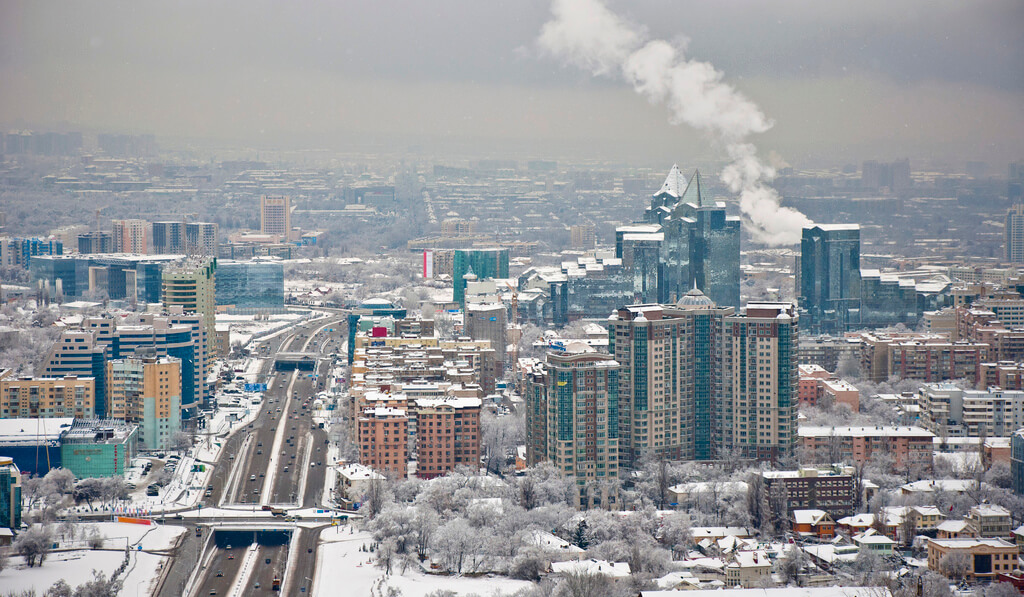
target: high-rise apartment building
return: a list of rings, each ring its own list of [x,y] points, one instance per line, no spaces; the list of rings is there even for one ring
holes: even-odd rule
[[[109,417],[140,426],[139,439],[144,449],[161,450],[172,448],[173,435],[181,430],[181,360],[171,357],[157,357],[154,350],[150,355],[109,361],[107,365]]]
[[[480,421],[481,398],[460,398],[419,399],[415,401],[415,413],[416,425],[415,438],[417,455],[416,476],[428,479],[446,474],[458,466],[479,467],[481,438]]]
[[[179,306],[185,314],[193,313],[202,314],[211,354],[223,354],[227,348],[220,346],[215,326],[216,292],[215,274],[217,262],[216,258],[191,258],[176,266],[166,268],[163,273],[162,301],[166,309],[170,309],[175,306]]]
[[[53,345],[43,363],[42,374],[47,377],[57,377],[76,376],[80,378],[91,377],[94,381],[93,395],[95,414],[102,418],[106,412],[106,346],[98,342],[93,331],[63,331],[60,337]]]
[[[1005,260],[1011,263],[1024,263],[1024,203],[1015,203],[1008,211],[1005,220],[1004,232]]]
[[[291,230],[290,209],[290,198],[286,196],[271,196],[263,195],[260,200],[261,232],[265,234],[270,234],[283,236],[286,240]]]
[[[108,232],[94,231],[79,235],[77,240],[78,250],[79,254],[102,254],[114,252],[114,244],[112,235]]]
[[[799,262],[797,267],[799,299],[804,329],[814,333],[833,333],[846,331],[850,325],[858,323],[860,306],[860,225],[848,225],[817,225],[803,229]]]
[[[218,233],[218,225],[215,223],[203,222],[190,222],[185,224],[185,248],[187,254],[205,257],[213,257],[217,255]]]
[[[186,242],[185,232],[186,224],[182,221],[164,221],[162,222],[153,222],[152,227],[152,234],[153,252],[156,254],[171,254],[180,255],[186,253]]]
[[[0,418],[58,418],[62,417],[95,418],[95,378],[89,377],[66,376],[62,378],[6,377],[0,379]]]
[[[726,204],[707,197],[699,171],[695,171],[688,182],[677,166],[673,166],[660,190],[654,194],[651,204],[644,216],[645,223],[655,228],[636,230],[636,225],[621,227],[616,231],[617,257],[627,260],[628,236],[647,245],[656,244],[658,257],[657,285],[659,303],[673,303],[695,286],[718,305],[739,307],[740,299],[740,219],[726,215]]]
[[[722,352],[724,319],[734,313],[731,307],[719,308],[698,290],[692,289],[675,305],[635,305],[622,308],[608,321],[609,353],[623,366],[618,378],[620,448],[621,466],[631,466],[647,455],[670,459],[713,459],[719,451],[718,439],[722,433],[720,415],[723,387]]]
[[[529,464],[549,461],[566,476],[575,480],[580,493],[581,506],[598,505],[603,499],[614,500],[614,496],[585,488],[588,484],[604,481],[616,482],[619,474],[620,403],[618,394],[620,365],[608,354],[598,352],[582,342],[569,344],[564,352],[549,352],[543,365],[529,376],[527,387],[527,457]]]
[[[112,220],[113,252],[118,253],[147,254],[148,248],[147,229],[149,225],[145,220],[137,219]]]
[[[792,303],[749,303],[742,313],[724,317],[722,362],[723,396],[716,413],[721,423],[721,443],[724,453],[734,453],[742,457],[774,461],[793,455],[797,441],[798,373],[797,347],[798,343],[798,316]]]

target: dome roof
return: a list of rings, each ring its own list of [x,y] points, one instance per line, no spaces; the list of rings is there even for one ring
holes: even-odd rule
[[[706,307],[710,308],[715,307],[714,301],[705,295],[700,290],[695,287],[686,293],[677,303],[677,307],[692,307],[696,306],[701,307]]]

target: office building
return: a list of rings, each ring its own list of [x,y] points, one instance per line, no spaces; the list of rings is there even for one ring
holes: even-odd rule
[[[44,255],[62,255],[64,243],[60,239],[20,238],[10,238],[0,237],[0,267],[20,267],[27,270],[30,266],[33,257]]]
[[[505,358],[507,339],[507,315],[506,308],[503,303],[471,303],[466,306],[464,331],[473,340],[487,340],[495,351],[499,362],[504,362]]]
[[[148,239],[147,230],[150,224],[146,221],[139,219],[112,220],[113,252],[118,253],[144,254],[148,253]]]
[[[951,578],[959,578],[961,571],[948,569],[946,556],[953,554],[964,554],[963,561],[967,563],[963,576],[969,583],[991,581],[1001,574],[1008,574],[1017,568],[1018,550],[1016,545],[1000,538],[959,538],[957,539],[932,539],[928,541],[928,569]]]
[[[107,367],[109,417],[140,427],[139,440],[144,450],[165,450],[171,447],[174,434],[181,430],[181,415],[182,381],[181,361],[172,357],[157,357],[154,350],[150,356],[128,358],[109,361]]]
[[[842,332],[859,322],[860,294],[860,225],[817,225],[803,230],[801,245],[801,252],[797,269],[801,322],[804,330],[812,334]]]
[[[723,334],[725,318],[734,314],[731,307],[719,308],[699,290],[691,289],[674,305],[633,305],[619,309],[608,321],[609,353],[623,366],[619,376],[619,446],[622,466],[631,466],[649,453],[661,458],[691,460],[716,458],[722,446],[719,440],[723,433],[721,413],[723,396]]]
[[[357,442],[359,449],[361,463],[375,470],[399,479],[407,477],[409,455],[408,450],[409,437],[408,432],[409,419],[404,409],[391,407],[377,407],[363,411],[357,418]]]
[[[286,196],[272,196],[262,195],[260,201],[260,218],[261,224],[260,231],[264,234],[278,235],[287,240],[291,230],[290,207],[290,198]]]
[[[564,352],[549,352],[544,363],[528,378],[526,399],[527,419],[527,461],[531,465],[546,461],[551,463],[566,476],[576,480],[581,506],[609,505],[606,500],[614,501],[614,492],[609,492],[608,487],[594,488],[587,486],[602,481],[617,483],[619,472],[619,437],[620,427],[618,387],[620,365],[609,354],[598,352],[583,343],[571,343]]]
[[[730,315],[724,318],[723,327],[722,371],[723,397],[715,414],[721,419],[721,439],[723,450],[736,453],[747,458],[775,461],[792,455],[797,443],[798,371],[796,350],[798,343],[798,316],[792,303],[749,303],[741,314]]]
[[[227,347],[222,347],[216,334],[215,318],[216,314],[216,274],[217,262],[216,258],[189,258],[183,263],[167,268],[163,271],[162,300],[165,308],[180,307],[184,314],[202,314],[210,352],[216,355],[226,353]]]
[[[218,260],[215,283],[216,293],[216,304],[221,308],[226,308],[233,313],[281,312],[284,310],[283,265],[280,261],[272,260],[236,261]]]
[[[60,447],[62,465],[78,478],[123,476],[130,467],[132,459],[138,454],[138,427],[120,420],[100,419],[77,419],[61,438]]]
[[[24,377],[14,378],[9,376],[0,378],[0,418],[47,418],[62,417],[95,418],[95,379],[91,377],[66,376],[62,378],[46,378]]]
[[[465,305],[465,291],[467,280],[467,275],[475,276],[472,280],[480,280],[496,278],[504,279],[509,277],[509,249],[478,249],[476,250],[455,250],[453,257],[453,275],[454,301],[461,305]]]
[[[22,496],[22,485],[21,472],[12,457],[0,456],[0,528],[15,530],[20,530],[21,526]]]
[[[135,301],[142,303],[159,303],[161,299],[163,269],[170,263],[180,260],[180,256],[164,255],[99,254],[95,255],[41,256],[34,259],[29,269],[33,284],[45,291],[48,296],[79,297],[89,290],[103,291],[109,299]]]
[[[206,257],[217,257],[218,235],[218,226],[216,223],[200,222],[190,222],[185,224],[185,250],[188,255],[194,255]]]
[[[81,254],[102,254],[114,252],[114,245],[113,236],[107,232],[95,231],[79,235],[77,239],[78,251]]]
[[[1004,233],[1005,261],[1012,263],[1024,263],[1024,203],[1016,203],[1010,207],[1005,218]]]
[[[18,469],[25,475],[43,476],[52,468],[61,467],[60,443],[63,436],[71,427],[75,419],[68,417],[62,418],[28,418],[0,419],[0,453],[13,459]]]
[[[479,467],[481,438],[480,413],[482,402],[480,398],[461,398],[419,399],[415,401],[415,415],[416,475],[421,478],[428,479],[444,475],[458,466]]]
[[[674,165],[643,216],[645,224],[624,226],[616,230],[616,256],[636,267],[643,267],[637,290],[647,301],[652,286],[656,286],[660,303],[673,303],[695,286],[719,306],[739,307],[740,219],[726,215],[726,204],[706,196],[700,172],[696,170],[688,182],[678,167]],[[652,262],[653,253],[657,253],[657,270]]]
[[[186,241],[185,230],[186,224],[182,221],[164,221],[162,222],[153,222],[152,227],[152,236],[153,252],[156,254],[167,254],[182,255],[186,254]]]

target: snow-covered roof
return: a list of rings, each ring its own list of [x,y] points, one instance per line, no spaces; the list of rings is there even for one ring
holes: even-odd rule
[[[555,562],[551,564],[552,572],[564,574],[602,574],[607,576],[623,578],[630,576],[630,568],[628,563],[622,562],[612,563],[602,560],[589,559],[577,561]]]
[[[369,467],[358,463],[352,463],[339,467],[337,470],[338,474],[350,481],[360,481],[374,479],[386,479],[383,475],[379,474]]]
[[[959,533],[964,531],[968,525],[964,520],[945,520],[936,526],[936,530],[951,533]]]
[[[805,524],[816,525],[828,521],[828,513],[819,509],[804,509],[800,510],[794,510],[793,515],[794,521],[798,524]]]
[[[734,561],[728,567],[751,568],[771,568],[771,562],[766,551],[754,551],[739,551],[734,554]]]
[[[549,549],[564,551],[571,553],[583,553],[585,550],[564,540],[549,532],[540,530],[533,530],[526,538],[527,543],[533,545]]]
[[[814,437],[818,438],[831,437],[934,437],[933,433],[921,427],[909,426],[890,426],[856,427],[852,426],[844,427],[804,426],[798,430],[800,437]]]
[[[687,182],[678,165],[674,164],[670,170],[661,188],[655,195],[667,194],[675,198],[679,198],[682,194],[686,187]]]
[[[56,418],[24,418],[0,419],[0,446],[19,445],[33,445],[37,443],[52,442],[56,441],[65,433],[71,429],[75,418],[67,417],[58,417]]]
[[[955,539],[932,539],[929,541],[939,546],[951,549],[970,549],[978,547],[1013,548],[1014,544],[999,538],[959,538]]]

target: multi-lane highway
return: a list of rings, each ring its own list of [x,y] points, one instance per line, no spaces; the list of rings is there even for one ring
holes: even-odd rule
[[[291,333],[265,342],[263,375],[273,375],[258,416],[243,432],[237,433],[223,447],[211,484],[214,490],[204,505],[229,508],[248,507],[255,512],[267,508],[294,509],[320,506],[326,474],[328,443],[326,432],[314,424],[312,417],[314,396],[322,387],[330,370],[331,358],[321,358],[313,371],[274,372],[274,359],[279,353],[302,352],[331,357],[346,337],[345,318],[334,316],[297,326]],[[320,528],[296,528],[280,542],[262,535],[255,548],[251,548],[255,538],[241,533],[221,533],[201,561],[191,595],[236,595],[271,594],[274,576],[283,578],[282,594],[297,594],[314,572],[316,548]]]

